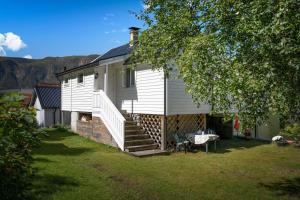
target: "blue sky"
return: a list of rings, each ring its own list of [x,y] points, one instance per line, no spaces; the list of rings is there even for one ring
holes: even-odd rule
[[[144,9],[141,0],[82,0],[4,0],[0,0],[0,35],[0,49],[2,36],[2,55],[5,54],[10,57],[23,57],[30,54],[33,58],[42,58],[48,56],[88,55],[89,54],[101,54],[112,48],[128,42],[129,38],[128,27],[133,26],[143,27],[143,22],[137,20],[129,11],[138,11]],[[8,41],[16,41],[15,45],[22,45],[15,48],[8,44],[4,45],[5,38],[7,39],[10,32],[20,37],[22,44],[15,40]]]

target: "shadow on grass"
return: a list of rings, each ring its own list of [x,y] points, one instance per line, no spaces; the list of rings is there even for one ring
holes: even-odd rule
[[[90,148],[80,147],[70,147],[66,146],[63,142],[59,142],[61,141],[68,137],[77,137],[74,133],[66,131],[62,131],[58,129],[51,129],[46,131],[46,135],[41,137],[42,142],[41,143],[39,147],[34,150],[34,154],[37,155],[55,155],[74,156],[79,155],[86,152],[90,152],[91,150]],[[43,160],[42,162],[47,162],[47,160]]]
[[[47,196],[51,196],[55,193],[68,190],[72,187],[77,187],[80,185],[73,178],[69,177],[56,175],[46,174],[41,175],[37,174],[34,178],[34,179],[32,187],[32,199],[43,199]]]
[[[34,158],[34,162],[45,162],[47,163],[54,162],[50,160],[45,158],[37,157],[38,158]]]
[[[282,196],[287,195],[300,198],[300,177],[297,177],[293,179],[284,179],[281,181],[269,184],[259,184],[262,186],[276,193],[277,195]]]
[[[78,147],[69,147],[61,143],[48,143],[42,142],[39,148],[35,149],[35,151],[34,151],[36,155],[59,155],[70,156],[74,156],[82,154],[86,152],[90,152],[91,150],[90,148]]]
[[[214,153],[221,153],[219,154],[229,153],[233,150],[232,149],[240,150],[252,148],[257,146],[269,144],[269,142],[262,141],[256,140],[249,140],[238,138],[233,138],[231,139],[225,139],[217,141],[217,149],[215,152],[214,146],[214,142],[210,142],[209,145],[209,152]],[[205,152],[205,145],[197,145],[192,148],[195,149],[190,152],[194,153],[198,153],[196,152],[201,151]]]
[[[48,129],[44,131],[46,132],[46,135],[45,136],[41,136],[41,139],[44,141],[61,141],[68,137],[76,136],[75,135],[75,134],[71,132],[65,130],[55,129]]]

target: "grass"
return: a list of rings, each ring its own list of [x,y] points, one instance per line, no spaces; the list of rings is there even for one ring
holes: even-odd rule
[[[204,149],[196,153],[173,153],[168,156],[158,156],[143,158],[133,157],[108,146],[94,142],[69,132],[64,132],[56,130],[48,130],[49,137],[44,137],[41,147],[35,150],[34,156],[35,160],[34,166],[38,171],[33,183],[33,191],[37,199],[73,200],[114,199],[147,199],[151,200],[160,199],[300,199],[300,149],[292,147],[280,147],[254,140],[248,141],[239,139],[225,140],[218,144],[218,152],[206,154]]]

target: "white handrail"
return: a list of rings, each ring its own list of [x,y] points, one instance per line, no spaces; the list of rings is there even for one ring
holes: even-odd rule
[[[118,145],[120,149],[124,151],[125,131],[125,119],[123,116],[115,106],[110,99],[105,93],[103,90],[99,90],[101,91],[95,91],[93,95],[93,112],[97,113],[98,111],[103,121],[103,122],[112,135],[112,136]]]

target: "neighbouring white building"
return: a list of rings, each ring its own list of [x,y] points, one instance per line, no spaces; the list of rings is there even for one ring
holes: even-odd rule
[[[60,108],[61,102],[61,91],[60,86],[56,84],[43,84],[36,86],[33,91],[33,94],[31,104],[35,109],[36,107],[36,116],[37,122],[40,127],[49,127],[61,123],[61,112]]]
[[[207,115],[210,111],[210,105],[204,103],[198,108],[193,101],[191,95],[186,93],[184,82],[177,78],[176,66],[172,70],[171,75],[167,78],[162,70],[153,71],[149,65],[145,64],[138,65],[136,69],[132,70],[127,67],[126,62],[135,44],[135,41],[138,35],[138,28],[130,27],[130,42],[126,44],[110,50],[92,62],[88,64],[66,70],[56,75],[61,81],[61,101],[62,119],[63,123],[70,124],[73,131],[97,141],[117,146],[119,149],[131,152],[138,152],[144,150],[150,150],[160,152],[158,149],[165,150],[169,144],[169,135],[175,133],[188,133],[207,128],[208,120],[214,120]],[[232,123],[229,123],[226,130],[232,135]],[[224,134],[220,129],[219,134]]]

